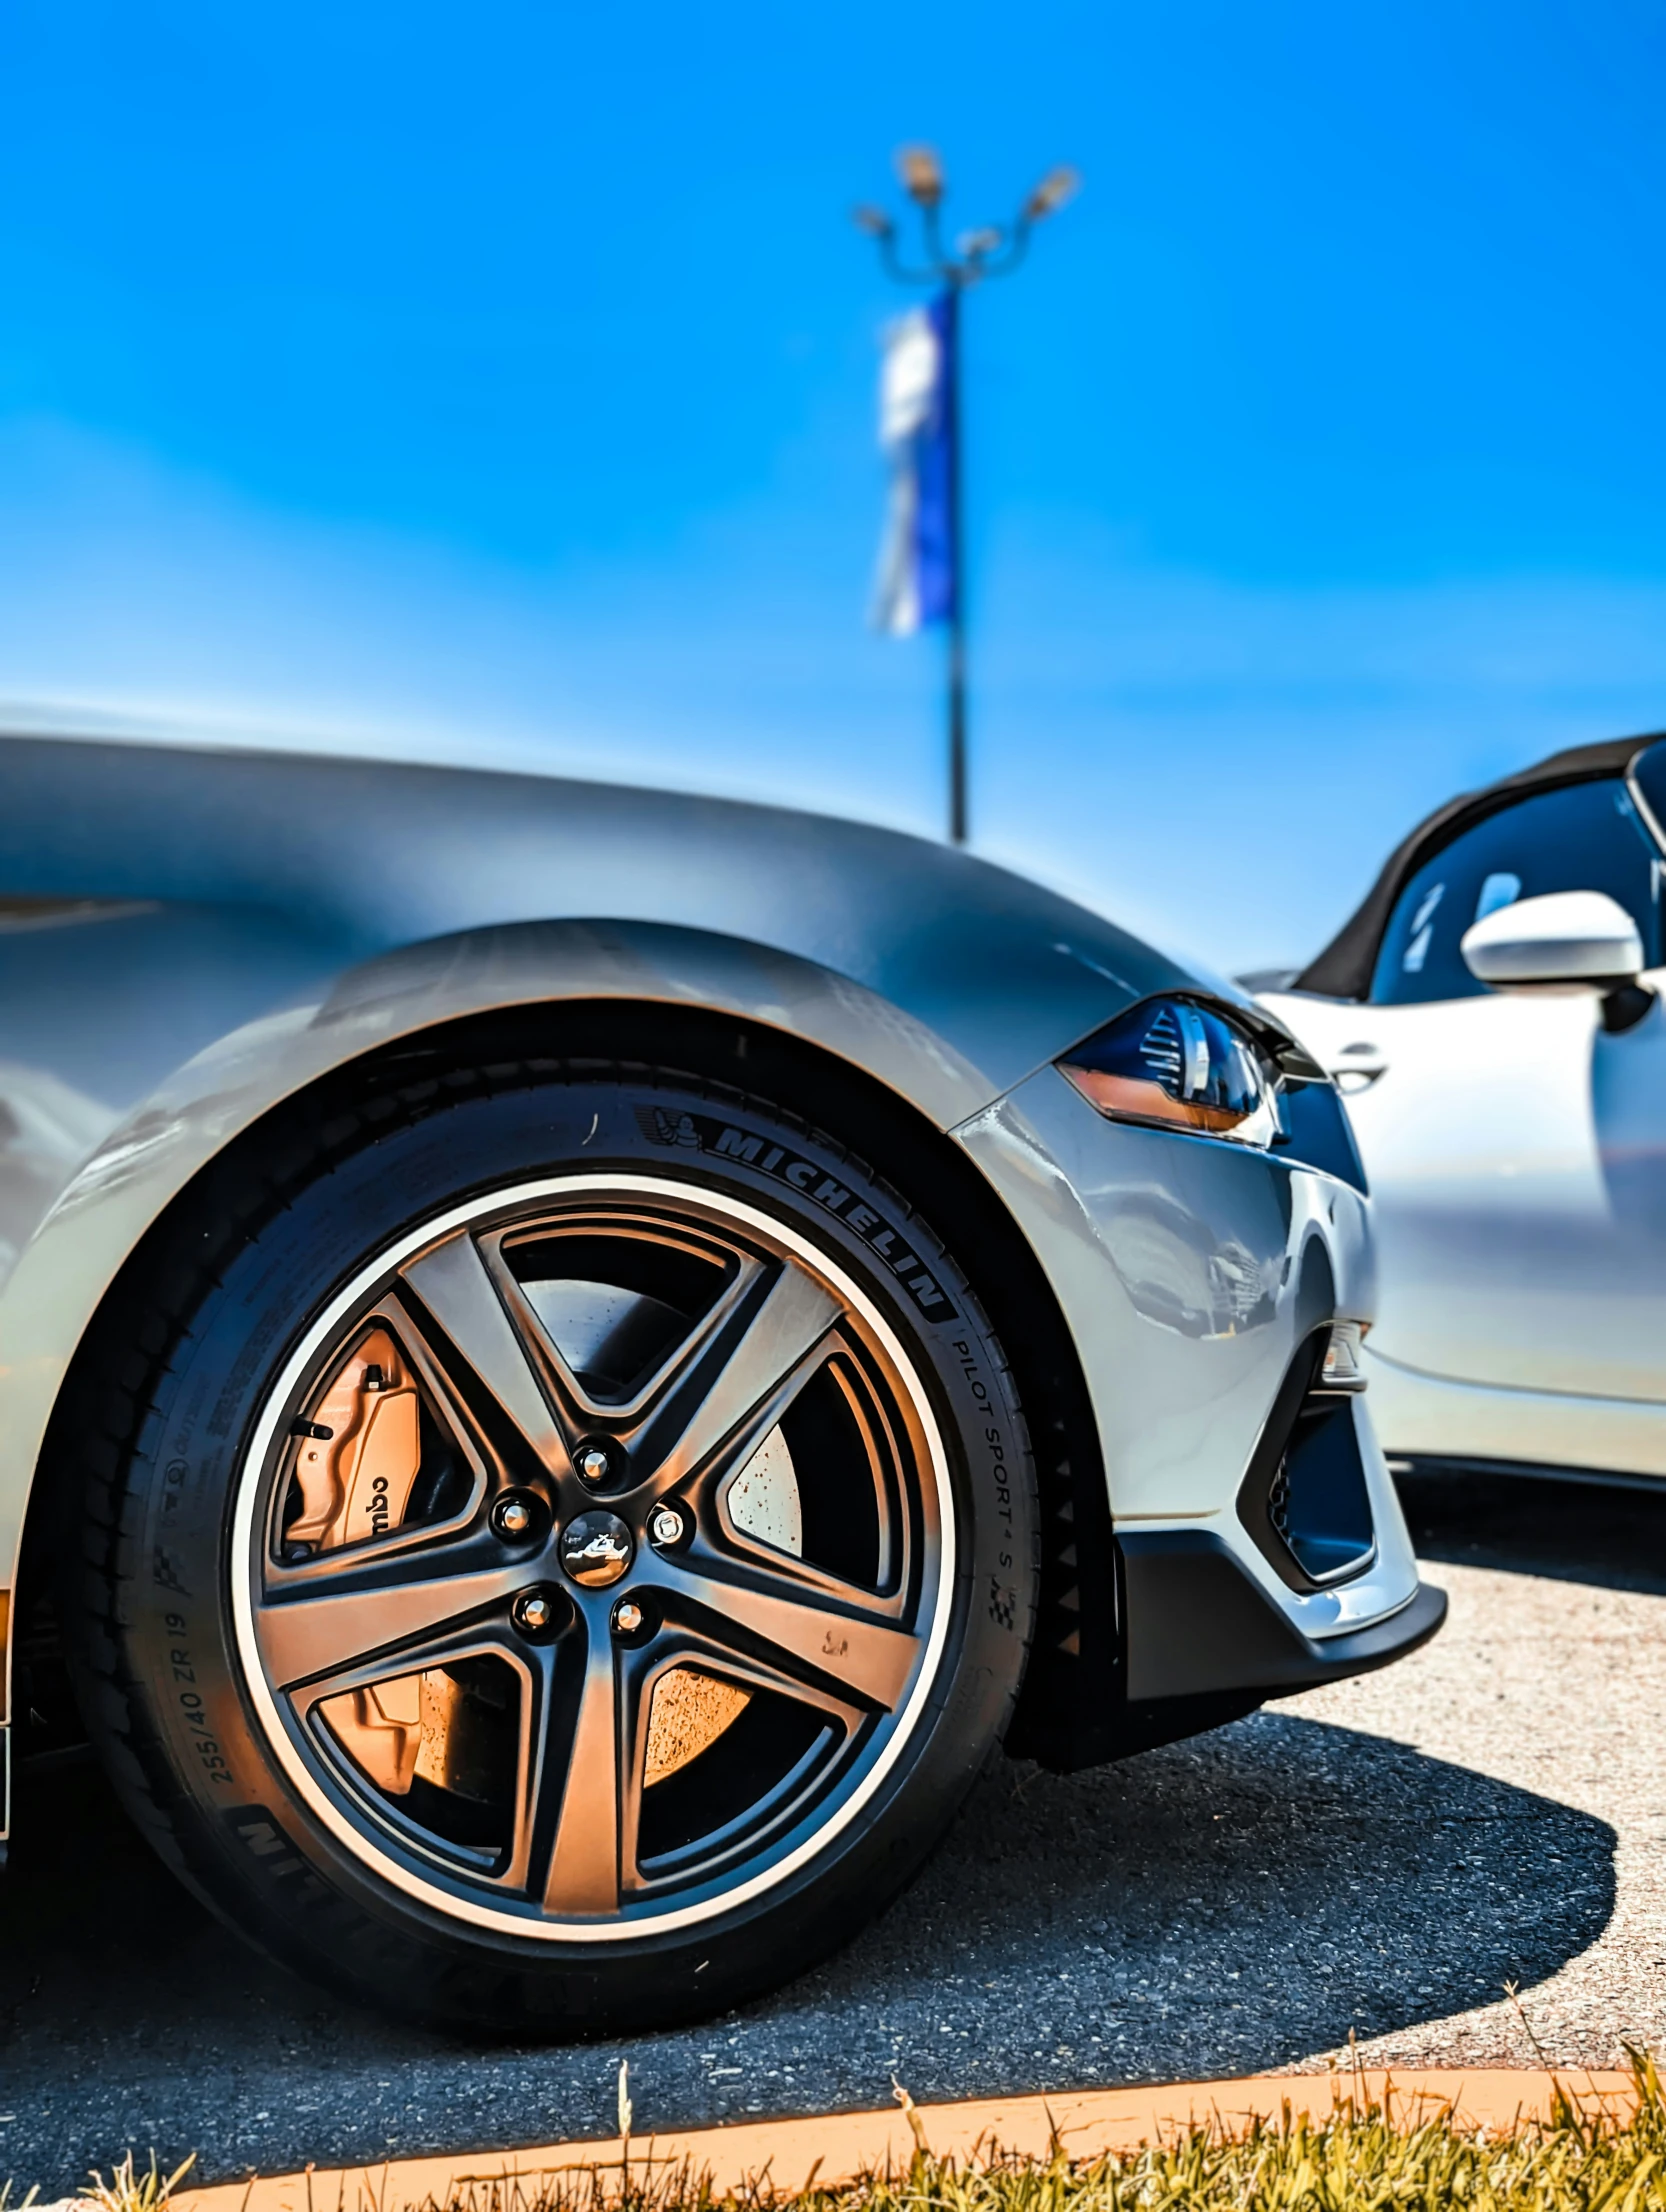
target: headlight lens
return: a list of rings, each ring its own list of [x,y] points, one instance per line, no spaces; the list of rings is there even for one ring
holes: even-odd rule
[[[1062,1073],[1103,1116],[1267,1147],[1284,1133],[1278,1079],[1252,1036],[1212,1007],[1172,998],[1146,1002],[1122,1016],[1057,1062]]]

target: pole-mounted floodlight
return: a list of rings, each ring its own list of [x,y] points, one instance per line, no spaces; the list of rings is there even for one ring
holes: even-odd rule
[[[910,145],[899,150],[896,164],[899,176],[910,196],[923,208],[934,208],[941,202],[944,192],[944,178],[939,158],[932,148],[922,145]]]
[[[961,234],[951,252],[944,247],[939,220],[947,186],[941,161],[933,148],[915,143],[900,149],[895,165],[903,188],[918,210],[923,254],[908,260],[900,249],[897,220],[881,208],[865,203],[853,209],[854,224],[877,244],[886,271],[900,282],[937,287],[941,296],[931,312],[941,358],[936,427],[945,466],[941,504],[945,538],[937,604],[922,619],[943,619],[948,626],[949,836],[955,845],[966,842],[968,821],[965,640],[960,481],[962,433],[958,336],[959,296],[972,285],[1011,274],[1023,261],[1033,226],[1059,211],[1080,190],[1081,175],[1067,164],[1055,167],[1030,191],[1008,226],[984,226]],[[892,626],[913,628],[922,617],[916,604],[909,620]]]
[[[1081,174],[1070,165],[1059,165],[1047,174],[1034,189],[1024,205],[1023,214],[1031,224],[1058,211],[1081,189]]]

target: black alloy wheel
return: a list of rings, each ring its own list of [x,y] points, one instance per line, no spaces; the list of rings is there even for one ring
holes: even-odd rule
[[[1033,1487],[1020,1414],[970,1286],[928,1228],[867,1168],[770,1107],[636,1070],[553,1077],[547,1065],[436,1103],[431,1086],[258,1212],[232,1261],[171,1324],[174,1348],[134,1407],[133,1447],[92,1486],[125,1494],[110,1543],[78,1594],[90,1718],[143,1822],[208,1899],[271,1953],[361,1998],[460,2025],[612,2027],[715,2009],[784,1978],[853,1931],[902,1883],[942,1831],[1011,1713],[1035,1600]]]

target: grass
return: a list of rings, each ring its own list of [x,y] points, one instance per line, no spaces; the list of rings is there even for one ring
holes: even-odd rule
[[[1666,2212],[1666,2096],[1652,2057],[1633,2052],[1634,2107],[1623,2119],[1569,2092],[1559,2092],[1550,2118],[1491,2135],[1447,2118],[1403,2120],[1342,2077],[1335,2112],[1318,2124],[1285,2109],[1282,2121],[1231,2133],[1217,2126],[1193,2126],[1137,2149],[1078,2160],[1057,2137],[1047,2157],[1007,2157],[996,2148],[968,2162],[936,2157],[910,2100],[903,2099],[918,2145],[906,2170],[868,2173],[845,2185],[779,2193],[763,2178],[741,2192],[718,2195],[698,2173],[593,2168],[549,2187],[490,2182],[421,2212],[666,2212],[1299,2212]]]
[[[134,2157],[131,2151],[115,2167],[109,2182],[98,2172],[90,2174],[87,2185],[74,2202],[100,2212],[166,2212],[171,2197],[196,2160],[194,2153],[169,2175],[161,2174],[153,2152],[147,2172],[136,2173]],[[39,2200],[39,2190],[32,2188],[13,2204],[11,2182],[0,2185],[0,2212],[25,2212]]]
[[[633,2162],[579,2170],[547,2182],[479,2182],[446,2203],[407,2208],[383,2201],[375,2212],[1666,2212],[1666,2095],[1652,2057],[1631,2053],[1635,2101],[1622,2117],[1568,2091],[1559,2092],[1550,2117],[1492,2133],[1446,2118],[1397,2117],[1391,2096],[1374,2103],[1343,2075],[1334,2112],[1319,2123],[1291,2113],[1237,2132],[1196,2125],[1134,2150],[1076,2159],[1057,2137],[1047,2157],[1006,2157],[995,2147],[966,2162],[935,2156],[911,2100],[903,2099],[918,2145],[909,2165],[833,2186],[778,2192],[764,2176],[738,2192],[717,2193],[699,2173]],[[101,2212],[163,2212],[185,2173],[136,2172],[130,2155],[107,2181],[96,2175],[83,2200]],[[314,2212],[338,2212],[327,2200]]]

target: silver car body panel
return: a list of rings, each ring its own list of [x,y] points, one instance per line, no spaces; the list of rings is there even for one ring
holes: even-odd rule
[[[1237,1525],[1229,1505],[1292,1351],[1291,1273],[1306,1241],[1323,1242],[1347,1313],[1367,1319],[1371,1294],[1363,1207],[1346,1185],[1235,1146],[1107,1125],[1051,1069],[1056,1055],[1142,997],[1197,981],[1107,921],[973,857],[875,828],[733,803],[522,776],[142,744],[0,738],[0,1594],[12,1584],[31,1483],[53,1406],[84,1330],[129,1253],[205,1162],[288,1095],[388,1042],[492,1009],[596,999],[713,1010],[787,1032],[874,1075],[966,1148],[1042,1261],[1085,1361],[1117,1514],[1216,1526],[1275,1604],[1310,1637],[1339,1632],[1402,1607],[1417,1587],[1402,1522],[1364,1422],[1380,1541],[1375,1565],[1343,1589],[1300,1598],[1276,1580]],[[1186,1319],[1199,1284],[1208,1290],[1207,1327]]]
[[[1117,1524],[1208,1528],[1305,1635],[1316,1640],[1350,1631],[1408,1604],[1418,1589],[1416,1564],[1400,1508],[1369,1421],[1356,1409],[1378,1547],[1372,1566],[1337,1588],[1297,1594],[1281,1583],[1234,1510],[1237,1491],[1301,1334],[1298,1289],[1311,1244],[1322,1248],[1334,1282],[1336,1312],[1369,1322],[1376,1298],[1366,1204],[1348,1184],[1246,1147],[1104,1122],[1050,1066],[956,1132],[1024,1228],[1072,1327],[1093,1393]]]

